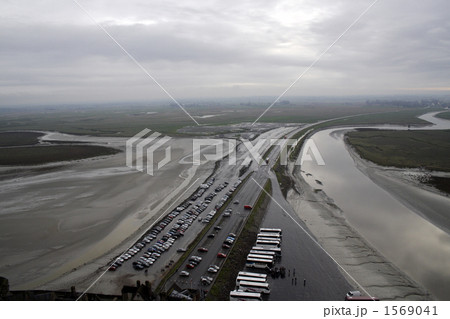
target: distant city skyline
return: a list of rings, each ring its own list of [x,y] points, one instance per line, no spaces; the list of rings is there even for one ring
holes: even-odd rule
[[[131,1],[77,0],[82,6],[176,99],[209,99],[231,97],[279,96],[373,1],[310,1],[206,1]],[[71,0],[66,1],[46,0],[37,2],[24,1],[3,1],[0,5],[0,66],[0,106],[57,104],[112,103],[116,101],[142,101],[167,100],[167,94],[144,74],[128,56]],[[318,62],[286,95],[286,100],[292,96],[439,95],[450,93],[450,15],[446,0],[422,1],[389,1],[379,0]]]

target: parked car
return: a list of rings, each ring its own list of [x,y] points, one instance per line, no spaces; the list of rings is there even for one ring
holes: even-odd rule
[[[223,253],[219,253],[218,252],[217,257],[222,258],[226,258],[227,256],[227,255]]]
[[[204,247],[202,247],[198,248],[198,251],[201,252],[207,252],[208,250],[208,249]]]
[[[206,276],[202,276],[201,279],[202,284],[207,285],[211,284],[213,280],[213,278]]]
[[[187,277],[191,274],[187,271],[181,271],[180,274],[180,276]]]

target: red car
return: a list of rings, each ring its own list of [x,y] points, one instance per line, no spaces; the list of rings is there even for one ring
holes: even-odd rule
[[[198,251],[201,252],[207,252],[208,250],[208,249],[204,247],[202,247],[198,248]]]
[[[227,255],[223,253],[219,253],[218,252],[217,257],[222,258],[226,258],[227,256]]]
[[[252,206],[250,205],[244,205],[244,209],[249,210],[253,209],[252,208]]]
[[[191,269],[195,268],[195,265],[190,263],[186,265],[186,268]]]

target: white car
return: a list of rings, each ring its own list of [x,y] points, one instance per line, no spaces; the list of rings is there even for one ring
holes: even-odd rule
[[[190,273],[186,271],[181,271],[180,274],[180,276],[187,277],[191,274]]]
[[[359,291],[349,291],[346,296],[349,297],[363,296],[362,295],[360,291]]]
[[[209,267],[207,271],[211,273],[216,273],[219,271],[215,268],[211,267]]]

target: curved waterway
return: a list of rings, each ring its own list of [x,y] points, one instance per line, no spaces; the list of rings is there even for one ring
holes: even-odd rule
[[[324,166],[317,165],[315,161],[305,161],[302,166],[302,176],[314,189],[321,189],[341,210],[348,223],[360,233],[367,241],[390,261],[414,280],[420,283],[436,297],[442,300],[450,300],[450,198],[398,180],[389,175],[389,171],[361,164],[354,160],[347,148],[344,139],[345,133],[357,127],[350,128],[333,128],[316,133],[312,137],[325,162]],[[415,129],[450,129],[450,121],[434,118],[435,113],[430,113],[419,117],[435,125]],[[380,128],[404,130],[406,127],[384,126],[376,126]]]

